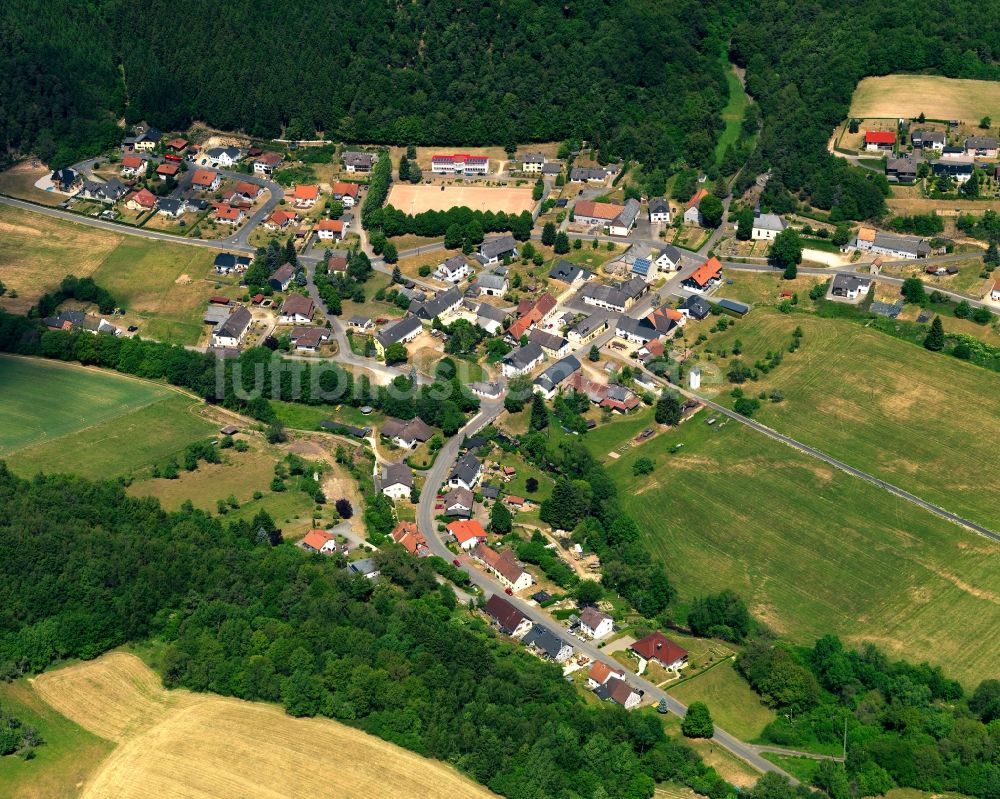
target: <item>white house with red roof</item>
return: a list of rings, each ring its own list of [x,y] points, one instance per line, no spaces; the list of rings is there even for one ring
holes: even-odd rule
[[[324,219],[319,222],[314,229],[319,240],[324,241],[337,240],[342,239],[344,235],[345,223],[341,220]]]
[[[487,175],[489,170],[489,157],[466,154],[437,154],[432,157],[432,173],[446,175],[454,174],[471,175]]]
[[[332,188],[332,195],[333,199],[341,202],[345,208],[352,208],[356,204],[359,194],[359,185],[355,183],[343,182],[336,182]]]
[[[1000,280],[997,280],[992,287],[990,294],[990,300],[994,302],[1000,302]]]
[[[308,532],[301,542],[301,546],[308,551],[323,554],[331,554],[337,551],[337,547],[336,540],[334,535],[325,530],[317,529],[313,529]]]
[[[203,169],[197,169],[192,178],[192,187],[199,191],[215,191],[220,187],[222,180],[220,173],[211,170]]]
[[[722,280],[722,263],[714,256],[699,266],[681,285],[686,289],[694,292],[705,293],[720,284]]]
[[[235,207],[225,203],[217,203],[213,215],[213,219],[222,224],[226,224],[236,226],[242,223],[246,217],[245,211],[241,208]]]
[[[649,662],[655,662],[667,670],[676,671],[686,665],[688,657],[687,651],[669,639],[662,632],[656,631],[644,638],[631,644],[630,649],[639,659],[639,665],[638,674],[642,674]]]
[[[155,207],[156,203],[156,198],[151,192],[144,188],[132,194],[125,202],[125,206],[132,210],[138,211],[149,210]]]
[[[689,201],[686,206],[683,216],[684,221],[691,224],[702,224],[703,219],[699,207],[701,201],[709,194],[708,190],[704,188],[700,188]]]
[[[318,185],[303,185],[301,184],[296,186],[291,195],[294,205],[298,208],[310,208],[315,205],[320,193]]]
[[[133,155],[127,155],[122,158],[121,165],[121,175],[128,178],[142,176],[146,171],[148,163],[146,159]]]
[[[875,152],[885,151],[892,152],[894,148],[896,140],[896,133],[889,131],[866,131],[864,139],[866,151]]]
[[[460,520],[448,524],[446,528],[458,544],[461,549],[468,551],[474,549],[477,545],[486,541],[486,533],[481,524],[475,520]]]
[[[606,683],[613,676],[623,680],[625,676],[625,670],[621,668],[612,668],[605,663],[600,661],[595,661],[588,674],[587,684],[592,690]]]
[[[586,635],[593,639],[600,639],[611,633],[614,628],[613,618],[594,607],[587,607],[580,613],[580,630]]]

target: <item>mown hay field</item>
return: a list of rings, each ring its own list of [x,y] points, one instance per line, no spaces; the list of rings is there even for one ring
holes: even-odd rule
[[[930,119],[976,122],[986,115],[1000,121],[1000,83],[992,81],[947,78],[938,76],[898,74],[864,78],[855,89],[850,108],[850,116],[858,118],[880,117],[915,118],[922,113]]]
[[[95,660],[41,675],[32,682],[39,695],[61,714],[118,746],[93,772],[80,793],[83,799],[144,799],[151,796],[182,796],[188,799],[304,799],[334,796],[346,799],[369,799],[373,797],[419,797],[429,799],[462,799],[494,796],[442,763],[429,760],[332,720],[294,719],[277,707],[203,694],[164,690],[157,676],[139,659],[126,653],[112,653]]]

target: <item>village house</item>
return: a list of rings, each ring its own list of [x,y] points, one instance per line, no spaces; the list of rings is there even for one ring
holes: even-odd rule
[[[560,385],[581,369],[580,361],[574,355],[569,355],[553,364],[543,371],[533,382],[533,391],[540,394],[547,400],[554,397]]]
[[[166,142],[166,148],[171,150],[175,153],[179,154],[186,150],[190,143],[186,139],[177,137],[179,138],[174,138]]]
[[[428,557],[431,553],[424,535],[420,532],[416,523],[401,520],[390,533],[392,540],[397,544],[403,547],[412,555],[419,557]]]
[[[447,481],[450,487],[462,487],[469,490],[473,490],[479,482],[482,472],[482,464],[477,457],[467,450],[458,460]]]
[[[901,182],[914,182],[917,178],[918,168],[920,164],[924,162],[921,155],[913,153],[907,153],[898,158],[887,158],[886,163],[886,176],[890,181]]]
[[[550,279],[561,281],[572,286],[578,281],[590,279],[588,278],[593,274],[578,265],[562,258],[550,271],[548,275]]]
[[[593,690],[607,682],[609,678],[614,677],[621,679],[625,678],[626,671],[620,667],[613,669],[602,661],[595,661],[590,669],[588,673],[587,682],[588,687]]]
[[[381,357],[385,357],[385,350],[394,343],[406,344],[416,338],[422,330],[422,325],[420,319],[414,316],[409,316],[385,327],[375,336],[374,341],[377,353]]]
[[[418,444],[428,441],[433,435],[433,429],[418,417],[406,421],[390,417],[382,424],[379,432],[381,436],[392,441],[398,446],[405,449],[414,449]]]
[[[269,278],[268,284],[273,291],[283,291],[287,290],[295,275],[295,268],[289,263],[285,263],[277,269]]]
[[[135,155],[127,155],[122,158],[120,171],[122,176],[128,178],[134,178],[142,176],[146,172],[149,162],[145,159]]]
[[[468,384],[467,387],[472,394],[481,398],[490,399],[498,399],[502,393],[502,386],[497,380],[490,382],[477,382]]]
[[[310,552],[322,554],[331,554],[336,553],[337,549],[336,537],[331,533],[325,530],[319,529],[313,529],[306,534],[301,541],[301,547]]]
[[[610,311],[625,313],[642,296],[648,292],[649,284],[640,276],[636,275],[625,281],[611,285],[596,283],[591,283],[584,287],[580,295],[585,304],[592,305]]]
[[[220,203],[215,205],[215,209],[211,217],[219,223],[234,226],[240,225],[246,218],[246,213],[242,208],[234,207],[226,203]]]
[[[683,314],[690,319],[701,320],[707,317],[711,312],[711,304],[701,297],[695,296],[690,296],[679,306],[678,310]]]
[[[521,171],[527,173],[541,173],[542,169],[546,162],[545,156],[539,152],[527,153],[520,156]]]
[[[409,307],[409,311],[420,320],[429,322],[437,318],[444,318],[456,311],[462,305],[462,295],[457,288],[452,287],[429,300],[421,301],[413,300]]]
[[[296,351],[314,353],[318,352],[322,344],[330,339],[330,333],[325,328],[314,326],[295,326],[289,333],[289,339]]]
[[[125,202],[125,207],[131,210],[138,211],[145,211],[152,210],[156,205],[156,197],[151,192],[144,188],[142,188],[132,194]]]
[[[345,151],[343,155],[345,170],[350,173],[369,173],[377,160],[377,154],[373,153],[354,151]]]
[[[622,236],[628,235],[635,223],[640,209],[639,203],[633,199],[629,199],[624,205],[586,200],[581,200],[576,203],[573,210],[575,223],[591,226],[607,227],[611,235]]]
[[[264,227],[269,230],[273,230],[277,231],[284,230],[292,224],[297,222],[299,217],[296,213],[280,209],[273,212],[264,223]]]
[[[669,202],[664,198],[657,198],[650,200],[648,206],[648,211],[649,221],[654,224],[669,224],[671,220],[670,207]]]
[[[580,615],[580,631],[584,634],[593,639],[599,639],[604,637],[612,632],[614,628],[613,618],[593,607],[585,607]]]
[[[239,148],[230,146],[228,147],[221,147],[211,148],[205,151],[204,155],[212,162],[214,166],[229,169],[237,164],[241,156],[241,152]]]
[[[754,210],[754,216],[751,234],[751,240],[773,240],[780,233],[787,228],[787,224],[778,215],[769,213],[761,213],[759,206],[756,206]]]
[[[348,321],[348,327],[359,333],[366,334],[373,330],[374,326],[373,320],[369,317],[358,315],[354,315]]]
[[[171,197],[161,197],[156,200],[156,206],[158,213],[170,218],[176,219],[184,213],[185,207],[183,200]]]
[[[146,152],[150,152],[154,150],[162,136],[161,131],[154,127],[150,127],[124,139],[122,147],[123,151],[128,152],[139,151]]]
[[[312,208],[315,204],[319,196],[319,187],[316,185],[308,185],[300,184],[295,187],[290,196],[293,203],[297,208],[304,209]]]
[[[474,496],[472,491],[461,487],[457,487],[448,492],[444,497],[442,502],[445,515],[453,517],[466,518],[470,518],[474,503]]]
[[[180,169],[180,165],[178,163],[171,161],[164,161],[157,166],[156,173],[161,181],[165,181],[171,178],[175,179]]]
[[[590,342],[608,329],[610,320],[609,316],[599,313],[594,313],[581,320],[568,330],[567,336],[571,344],[578,347]]]
[[[508,548],[499,553],[481,542],[472,550],[472,557],[481,562],[485,566],[486,570],[494,574],[504,587],[516,593],[530,587],[534,582],[531,575],[515,557],[513,552]]]
[[[432,157],[432,174],[445,175],[459,174],[469,176],[480,176],[488,174],[489,161],[488,157],[465,154],[459,154],[447,155],[437,154]]]
[[[636,319],[623,314],[617,321],[615,332],[616,336],[632,343],[644,344],[659,337],[659,333],[647,318]]]
[[[531,342],[506,354],[501,361],[501,370],[504,376],[509,378],[530,373],[544,358],[544,353],[540,345]]]
[[[81,197],[99,202],[112,204],[122,199],[128,193],[128,189],[117,177],[113,177],[105,182],[89,180],[83,182],[80,192]]]
[[[927,243],[920,239],[883,233],[872,228],[861,227],[857,234],[854,246],[859,250],[906,259],[917,259],[927,257],[930,252],[930,247]]]
[[[353,208],[356,204],[358,198],[360,186],[356,183],[342,182],[336,182],[332,188],[331,196],[335,201],[339,201],[347,209]]]
[[[480,251],[478,255],[478,260],[485,265],[491,265],[499,263],[508,257],[512,258],[517,256],[516,241],[511,234],[506,234],[501,236],[485,240],[480,246]]]
[[[699,208],[701,201],[710,193],[704,188],[699,188],[686,205],[683,217],[685,223],[702,225],[704,221]]]
[[[439,264],[432,276],[437,279],[457,284],[470,275],[471,271],[470,267],[464,256],[460,254],[451,257]]]
[[[873,282],[872,277],[846,273],[837,273],[833,279],[830,290],[831,296],[851,300],[855,300],[867,294]]]
[[[974,136],[965,139],[964,145],[964,149],[966,156],[996,159],[998,154],[998,141],[995,137],[989,136]]]
[[[249,310],[241,304],[233,308],[229,316],[214,329],[212,336],[212,346],[217,347],[239,347],[250,328],[252,321],[252,317]]]
[[[639,659],[639,666],[638,673],[642,674],[649,662],[655,662],[667,670],[676,671],[686,665],[688,657],[687,651],[669,639],[658,630],[631,644],[629,648]]]
[[[254,173],[267,176],[271,175],[276,168],[280,166],[283,161],[283,156],[275,152],[263,152],[253,160]]]
[[[572,647],[549,629],[540,624],[535,624],[527,634],[522,639],[524,644],[535,652],[540,657],[551,660],[557,663],[562,663],[569,659],[573,653]]]
[[[535,328],[530,333],[528,339],[530,343],[536,343],[542,348],[543,352],[547,358],[561,358],[569,352],[569,342],[564,337]]]
[[[990,292],[990,300],[994,302],[1000,302],[1000,280],[996,280],[993,285]]]
[[[349,563],[347,570],[350,574],[362,576],[369,580],[374,580],[380,575],[380,571],[372,558],[365,558]]]
[[[599,168],[573,167],[570,172],[569,180],[572,182],[604,182],[608,175],[606,170]]]
[[[722,281],[722,263],[714,256],[696,269],[688,278],[682,281],[681,285],[688,290],[703,293],[709,291],[719,285]]]
[[[947,175],[952,178],[959,184],[963,184],[971,179],[975,165],[974,158],[961,156],[949,158],[942,158],[938,160],[930,162],[930,166],[932,173],[936,176]]]
[[[192,187],[199,191],[215,192],[221,186],[222,178],[220,173],[211,170],[201,169],[197,169],[192,178]]]
[[[413,476],[412,471],[406,463],[398,462],[385,464],[381,468],[381,472],[375,476],[375,488],[384,495],[395,501],[409,499],[413,485]]]
[[[74,192],[82,183],[82,176],[74,170],[69,167],[53,171],[50,176],[50,180],[54,188],[59,191],[68,194]]]
[[[505,276],[484,272],[479,274],[475,281],[474,286],[480,296],[504,296],[508,290],[508,282]]]
[[[624,237],[630,234],[637,220],[641,210],[640,202],[633,198],[629,198],[625,203],[621,211],[609,224],[609,234],[613,236]]]
[[[518,319],[507,329],[507,336],[515,343],[519,341],[520,337],[535,325],[543,322],[556,306],[557,302],[553,296],[547,293],[534,300],[526,299],[521,300],[517,307],[517,313]]]
[[[541,169],[541,175],[555,177],[562,173],[562,164],[557,161],[553,162],[546,162]]]
[[[311,324],[314,307],[313,300],[300,294],[290,294],[282,304],[278,320],[280,324],[297,324],[304,325]]]
[[[926,149],[935,151],[939,153],[944,149],[946,142],[946,137],[944,132],[938,131],[916,130],[911,133],[911,143],[915,149],[927,150]]]
[[[235,192],[252,202],[257,200],[264,192],[264,187],[256,183],[248,181],[239,181],[235,188]]]
[[[321,241],[341,240],[344,235],[344,223],[342,220],[322,219],[314,228],[317,238]]]
[[[531,621],[518,609],[500,594],[494,594],[487,601],[484,607],[484,611],[503,634],[515,638],[519,638],[526,634],[532,627]]]
[[[641,703],[641,695],[623,680],[611,675],[605,683],[594,690],[595,695],[605,701],[611,701],[629,710]]]
[[[867,131],[864,136],[865,150],[869,152],[893,152],[896,141],[896,133],[889,131]]]
[[[229,253],[220,253],[216,255],[213,263],[216,273],[221,274],[239,273],[244,272],[250,266],[252,259],[248,256],[240,255],[236,255]]]
[[[447,532],[451,535],[461,549],[466,551],[470,551],[480,544],[486,541],[486,533],[479,522],[475,520],[458,520],[449,523],[446,527]]]

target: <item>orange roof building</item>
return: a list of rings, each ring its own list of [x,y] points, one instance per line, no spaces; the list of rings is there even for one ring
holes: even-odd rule
[[[182,138],[174,138],[166,143],[166,146],[176,152],[180,152],[187,148],[188,142]]]
[[[703,264],[699,266],[685,282],[694,284],[697,288],[704,288],[713,280],[721,279],[722,263],[714,256]]]
[[[708,190],[704,188],[699,188],[685,207],[688,209],[695,208],[700,204],[701,200],[709,194]]]
[[[314,552],[323,553],[329,553],[335,551],[336,547],[335,539],[334,535],[325,530],[317,529],[312,529],[304,537],[301,542],[303,547]]]
[[[146,161],[142,158],[132,155],[126,155],[121,159],[121,164],[124,169],[132,170],[143,169],[145,168]]]
[[[262,192],[263,188],[257,184],[244,181],[240,181],[235,188],[236,192],[255,200]]]
[[[614,220],[618,215],[622,213],[624,206],[610,203],[582,200],[576,203],[573,210],[575,220],[595,219],[606,221]]]
[[[215,206],[214,217],[218,221],[233,224],[238,224],[242,220],[245,215],[243,210],[224,203],[220,203]]]
[[[155,207],[156,198],[151,192],[144,188],[137,191],[126,200],[126,205],[137,206],[146,209]]]
[[[390,534],[394,542],[402,546],[412,555],[419,557],[427,557],[430,553],[425,536],[420,533],[416,523],[412,522],[403,521],[398,523]]]
[[[306,204],[310,205],[314,204],[319,195],[319,187],[316,185],[297,185],[292,193],[292,197],[297,204]]]
[[[460,520],[448,524],[446,529],[451,534],[462,549],[469,550],[473,549],[477,544],[486,541],[486,532],[478,521],[474,520]]]
[[[603,685],[610,677],[615,676],[624,679],[625,673],[623,669],[614,670],[602,661],[596,661],[593,665],[588,673],[588,681],[595,685]]]
[[[641,640],[634,642],[629,648],[645,661],[656,661],[665,668],[674,669],[686,663],[688,656],[687,651],[669,639],[661,632],[655,631]]]
[[[176,162],[165,161],[156,168],[156,173],[164,177],[171,177],[176,175],[179,171],[180,167]]]
[[[192,178],[192,185],[199,190],[214,190],[221,184],[221,178],[219,173],[210,170],[202,169],[197,169]]]

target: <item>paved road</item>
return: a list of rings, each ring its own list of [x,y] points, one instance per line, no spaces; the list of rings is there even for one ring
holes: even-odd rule
[[[479,413],[455,436],[450,439],[439,453],[434,465],[427,474],[418,509],[417,521],[433,553],[451,561],[456,557],[446,546],[436,527],[433,508],[438,488],[444,483],[458,456],[461,442],[497,418],[503,407],[502,402],[484,403]],[[793,784],[799,784],[793,777],[766,759],[754,748],[716,726],[713,741],[761,772],[776,772],[789,777]],[[686,706],[642,677],[631,675],[628,680],[655,702],[665,700],[669,711],[682,718],[686,712]],[[561,625],[533,603],[529,603],[515,595],[506,598],[532,621],[544,624],[562,633]],[[488,595],[505,592],[503,586],[497,581],[472,566],[467,556],[462,556],[463,568],[470,576],[471,581]],[[621,664],[588,641],[573,639],[572,644],[578,651],[596,661],[601,661],[617,669]]]

